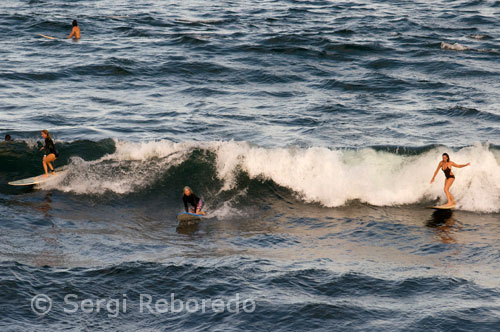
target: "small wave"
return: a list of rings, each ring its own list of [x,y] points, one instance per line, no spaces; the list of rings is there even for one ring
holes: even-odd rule
[[[85,65],[76,67],[70,70],[75,74],[82,75],[89,75],[110,76],[114,76],[131,75],[133,74],[132,70],[124,66],[112,63],[107,64],[101,64]]]
[[[474,51],[484,53],[497,53],[500,51],[497,49],[493,49],[483,48],[479,49],[471,48],[467,46],[457,43],[452,44],[444,42],[441,42],[441,49],[447,50],[462,51]]]
[[[497,49],[486,49],[482,48],[484,49],[480,49],[476,50],[479,52],[486,53],[499,53],[500,51]]]
[[[489,121],[493,123],[497,123],[500,122],[500,115],[485,111],[474,108],[463,106],[458,105],[453,107],[442,109],[436,109],[436,114],[443,114],[449,117],[466,117],[478,119],[484,119],[485,121]]]
[[[340,29],[335,31],[335,34],[346,35],[351,35],[355,33],[356,32],[350,29]]]
[[[346,43],[344,44],[332,44],[328,45],[325,49],[327,51],[333,51],[343,53],[359,52],[360,53],[372,54],[374,53],[390,51],[391,50],[376,43],[372,44],[364,44]]]
[[[202,34],[180,34],[173,39],[173,42],[177,44],[186,45],[202,45],[206,44],[210,42],[210,37],[202,35]]]
[[[468,38],[479,40],[483,40],[490,39],[492,38],[488,35],[484,34],[470,34],[472,35],[468,35]]]
[[[460,51],[465,51],[470,49],[470,48],[461,44],[457,43],[452,44],[444,42],[441,42],[441,49],[451,50]]]
[[[230,18],[216,19],[200,19],[194,20],[182,18],[175,19],[174,21],[175,23],[180,25],[197,26],[213,26],[224,25],[236,22],[238,18],[234,17],[228,17]]]

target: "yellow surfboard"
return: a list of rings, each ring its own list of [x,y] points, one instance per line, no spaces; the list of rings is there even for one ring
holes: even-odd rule
[[[39,36],[52,40],[56,40],[57,38],[49,36],[44,35],[42,34],[38,34]]]
[[[454,206],[456,205],[447,206],[443,205],[439,205],[441,206],[431,206],[427,208],[430,208],[440,210],[450,210],[456,207]]]

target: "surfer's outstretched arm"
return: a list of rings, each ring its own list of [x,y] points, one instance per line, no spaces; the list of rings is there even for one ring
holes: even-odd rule
[[[470,165],[470,163],[464,164],[462,165],[454,163],[456,162],[451,162],[451,165],[458,168],[462,168]]]
[[[442,160],[438,165],[432,178],[430,183],[433,183],[436,176],[439,170],[442,166]]]

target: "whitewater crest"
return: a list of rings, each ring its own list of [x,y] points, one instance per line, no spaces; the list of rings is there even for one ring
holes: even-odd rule
[[[458,43],[450,44],[452,43],[441,42],[441,49],[451,50],[460,51],[465,51],[470,49],[470,48],[464,45]]]
[[[94,161],[85,161],[80,158],[73,158],[70,165],[71,173],[59,189],[80,194],[100,194],[110,191],[119,194],[126,194],[154,184],[173,166],[177,166],[189,158],[195,149],[212,153],[218,178],[224,183],[222,191],[235,188],[238,172],[246,172],[251,179],[265,179],[292,190],[298,197],[306,202],[320,203],[326,207],[339,207],[353,200],[377,206],[394,206],[427,202],[439,199],[442,203],[445,199],[443,191],[444,176],[440,170],[434,184],[429,183],[443,152],[448,152],[453,160],[459,164],[470,162],[472,166],[453,170],[457,178],[452,188],[459,209],[480,212],[500,212],[500,154],[497,149],[479,144],[454,151],[444,148],[437,148],[411,155],[404,155],[367,148],[353,150],[318,147],[302,148],[295,147],[279,148],[264,148],[244,142],[229,141],[176,143],[169,141],[158,141],[139,143],[116,141],[116,151]]]

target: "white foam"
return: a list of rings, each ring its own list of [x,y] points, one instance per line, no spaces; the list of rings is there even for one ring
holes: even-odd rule
[[[43,145],[43,141],[37,139],[31,138],[14,138],[14,141],[17,142],[24,142],[27,146],[29,149],[33,149],[35,150],[39,148],[40,146],[38,145],[40,141]]]
[[[441,49],[453,50],[458,51],[464,51],[469,50],[469,47],[465,46],[461,44],[457,43],[452,44],[444,42],[441,42]]]
[[[229,200],[223,202],[217,206],[212,206],[209,204],[204,203],[204,210],[210,211],[210,216],[216,218],[220,220],[227,219],[232,219],[236,216],[241,217],[248,217],[252,213],[249,213],[240,209],[235,208],[235,201],[242,197],[246,196],[247,192],[247,187],[234,194]]]
[[[150,185],[172,166],[177,165],[185,159],[185,154],[191,151],[195,144],[187,143],[176,143],[168,141],[135,143],[115,140],[116,150],[113,154],[108,154],[95,161],[86,161],[78,157],[71,157],[68,174],[61,185],[45,184],[44,189],[57,189],[78,194],[103,194],[107,192],[113,192],[119,194],[127,194]]]

